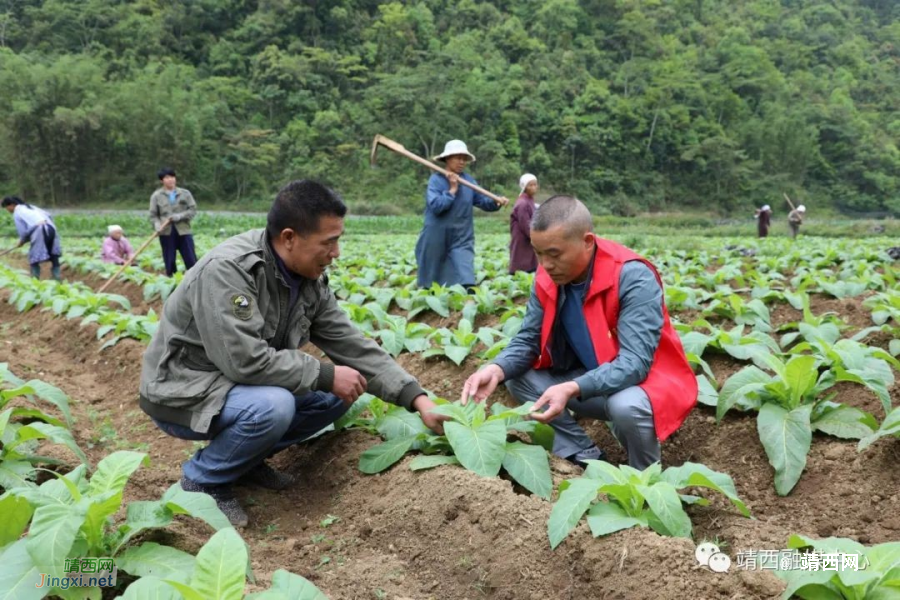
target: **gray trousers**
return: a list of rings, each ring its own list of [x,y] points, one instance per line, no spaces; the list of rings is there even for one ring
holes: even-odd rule
[[[611,422],[612,432],[627,452],[629,466],[641,470],[660,460],[660,445],[655,433],[652,407],[646,394],[639,386],[627,388],[609,396],[600,396],[582,399],[574,398],[570,400],[565,411],[549,423],[555,431],[553,453],[565,459],[596,444],[576,422],[572,413]],[[553,374],[546,370],[531,370],[519,378],[507,381],[506,385],[515,400],[520,403],[535,401],[551,386],[571,381],[584,373],[582,368],[565,373]]]

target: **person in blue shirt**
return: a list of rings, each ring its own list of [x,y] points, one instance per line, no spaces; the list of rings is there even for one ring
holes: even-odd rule
[[[474,206],[486,211],[496,211],[509,201],[504,197],[501,204],[459,183],[460,178],[474,184],[476,180],[464,172],[467,165],[476,160],[462,140],[451,140],[434,160],[444,162],[450,174],[446,177],[442,174],[434,173],[429,180],[425,196],[426,201],[424,225],[416,245],[416,258],[418,267],[417,282],[419,287],[428,288],[435,282],[447,286],[459,284],[469,289],[475,285],[474,260],[474,234],[473,211]]]

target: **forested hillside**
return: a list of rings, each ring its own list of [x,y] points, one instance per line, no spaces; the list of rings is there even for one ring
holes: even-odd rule
[[[46,204],[76,204],[87,201],[145,202],[156,183],[155,172],[161,165],[173,165],[201,203],[267,199],[285,180],[302,176],[324,179],[339,189],[358,211],[390,212],[420,207],[425,170],[397,156],[381,156],[377,170],[368,166],[368,148],[374,133],[387,134],[423,156],[437,154],[448,138],[464,138],[478,159],[472,171],[483,185],[512,196],[522,170],[536,172],[546,189],[578,193],[599,212],[630,214],[638,211],[701,208],[723,213],[781,199],[782,191],[817,206],[831,205],[851,213],[900,212],[900,4],[895,0],[431,0],[389,3],[361,0],[4,0],[0,5],[0,192],[16,192]]]

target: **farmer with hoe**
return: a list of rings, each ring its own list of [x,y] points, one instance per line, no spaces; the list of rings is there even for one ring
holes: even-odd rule
[[[177,271],[176,250],[180,253],[186,270],[194,266],[197,261],[190,223],[197,213],[196,203],[190,191],[176,186],[177,181],[175,171],[170,168],[162,168],[157,175],[162,184],[150,197],[149,217],[155,231],[158,231],[167,276],[171,276]],[[165,224],[167,220],[172,222]]]
[[[792,238],[796,239],[806,211],[805,205],[801,204],[790,212],[788,218],[788,222]]]
[[[41,208],[26,203],[20,198],[16,196],[9,196],[4,198],[0,204],[12,215],[19,238],[18,244],[3,254],[30,242],[28,259],[32,276],[40,280],[42,262],[51,262],[51,273],[54,280],[61,281],[61,275],[59,259],[62,253],[60,239],[55,225],[50,215]]]
[[[424,225],[416,245],[416,257],[418,268],[417,282],[419,287],[428,288],[435,282],[446,286],[459,284],[469,289],[475,285],[474,260],[474,238],[473,205],[485,211],[495,211],[509,202],[504,196],[498,202],[458,183],[461,179],[476,184],[474,178],[464,172],[467,165],[476,160],[462,140],[452,140],[446,143],[443,153],[433,159],[445,163],[449,176],[434,172],[429,179],[425,197],[426,201]]]
[[[509,273],[512,274],[518,271],[533,273],[537,268],[537,258],[531,245],[530,234],[531,221],[536,209],[535,197],[539,187],[536,176],[530,173],[525,173],[520,179],[519,184],[521,192],[514,205],[510,218],[510,256]]]
[[[140,388],[140,406],[165,433],[182,439],[211,441],[183,465],[182,489],[209,493],[235,526],[245,526],[249,519],[234,494],[233,483],[248,483],[276,490],[288,488],[293,478],[263,462],[273,454],[309,438],[339,418],[365,391],[410,410],[419,410],[426,425],[440,433],[442,417],[427,413],[434,406],[414,377],[403,370],[380,346],[357,330],[340,307],[328,285],[325,269],[340,255],[339,240],[344,230],[345,204],[335,192],[317,182],[303,180],[290,182],[279,192],[269,212],[266,229],[249,231],[224,241],[200,260],[166,301],[158,329],[144,355]],[[298,349],[311,340],[334,362],[323,362]]]
[[[585,205],[574,197],[554,196],[538,208],[531,226],[531,241],[540,262],[522,327],[504,351],[491,363],[466,379],[461,400],[483,401],[503,382],[519,403],[535,402],[530,418],[551,425],[555,431],[553,453],[583,467],[587,459],[605,460],[605,454],[576,422],[571,413],[611,422],[613,433],[625,448],[630,466],[641,470],[660,460],[660,444],[680,426],[697,401],[698,386],[679,339],[669,320],[659,274],[651,263],[627,248],[592,234],[592,217]]]

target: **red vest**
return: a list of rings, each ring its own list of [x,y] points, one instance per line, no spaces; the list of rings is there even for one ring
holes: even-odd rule
[[[639,385],[649,397],[653,410],[657,438],[662,442],[680,426],[697,402],[698,390],[697,380],[687,360],[679,338],[671,323],[664,301],[662,306],[664,321],[659,343],[647,378]],[[639,260],[651,268],[662,288],[662,281],[655,267],[649,261],[623,246],[595,236],[596,250],[590,287],[585,298],[584,313],[598,365],[610,362],[618,355],[617,323],[619,312],[619,281],[621,268],[626,261]],[[556,319],[558,288],[543,267],[539,267],[536,276],[536,293],[544,312],[541,333],[541,353],[533,365],[537,370],[551,367],[550,341]]]

